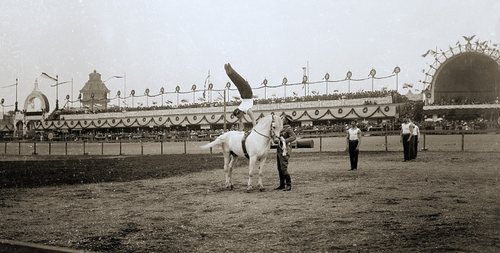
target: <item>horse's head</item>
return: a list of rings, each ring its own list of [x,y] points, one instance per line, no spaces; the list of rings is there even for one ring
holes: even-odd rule
[[[265,116],[264,118],[260,119],[256,126],[252,129],[260,135],[271,139],[277,141],[283,128],[283,120],[278,116],[273,114]]]
[[[282,118],[276,115],[272,114],[271,117],[271,136],[274,140],[278,139],[283,128],[283,122]]]

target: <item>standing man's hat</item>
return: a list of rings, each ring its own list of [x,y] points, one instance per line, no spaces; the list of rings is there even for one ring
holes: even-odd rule
[[[294,121],[293,120],[293,118],[291,116],[287,115],[285,115],[284,118],[288,120],[290,122]]]

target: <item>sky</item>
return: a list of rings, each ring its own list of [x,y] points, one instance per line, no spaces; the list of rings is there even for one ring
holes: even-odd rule
[[[326,93],[369,90],[395,89],[404,94],[409,90],[401,88],[404,83],[414,84],[412,92],[418,92],[425,88],[421,82],[434,58],[420,56],[430,49],[445,50],[459,42],[465,44],[464,36],[473,36],[481,41],[500,42],[500,1],[486,0],[422,0],[416,1],[382,0],[365,1],[299,0],[198,0],[175,1],[161,0],[32,0],[3,0],[0,10],[0,98],[4,98],[6,106],[13,105],[16,99],[15,83],[18,78],[18,106],[23,109],[25,99],[32,91],[36,80],[54,109],[57,89],[61,106],[67,93],[75,98],[94,70],[100,73],[113,99],[118,91],[129,93],[133,89],[141,96],[148,87],[151,95],[158,94],[162,86],[166,92],[174,92],[176,85],[180,87],[181,94],[164,95],[164,100],[170,100],[175,104],[184,99],[190,102],[198,102],[204,88],[211,81],[215,90],[222,90],[229,80],[224,70],[224,63],[229,63],[254,87],[254,95],[263,98],[290,96],[295,92],[300,96],[315,92]],[[312,84],[304,90],[302,85],[292,85],[285,88],[270,88],[282,83],[283,77],[287,78],[289,84],[301,82],[305,67],[310,81],[322,81],[327,72],[331,80],[344,80],[347,72],[351,70],[353,79],[366,79],[372,68],[376,70],[376,77],[391,76],[397,65],[401,70],[397,77],[361,81],[339,82]],[[153,98],[136,97],[134,102],[151,105],[155,100],[160,105],[161,96]],[[57,88],[51,87],[54,82],[41,76],[42,71],[66,83]],[[184,93],[191,90],[193,83],[197,88],[196,94]],[[222,93],[213,91],[211,100],[215,100]],[[268,89],[263,89],[263,79],[268,79]],[[238,95],[235,89],[228,94],[230,98]],[[126,77],[107,79],[114,76]],[[118,104],[116,99],[110,103]]]

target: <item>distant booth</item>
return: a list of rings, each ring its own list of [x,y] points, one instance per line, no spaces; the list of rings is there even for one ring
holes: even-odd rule
[[[471,43],[472,37],[464,37],[467,42],[464,46],[459,43],[454,47],[440,53],[433,52],[436,61],[430,67],[426,74],[424,83],[427,87],[424,92],[424,97],[425,104],[423,110],[426,121],[457,120],[483,120],[491,124],[500,124],[499,84],[500,80],[500,52],[495,48],[490,47],[487,42],[482,42]]]

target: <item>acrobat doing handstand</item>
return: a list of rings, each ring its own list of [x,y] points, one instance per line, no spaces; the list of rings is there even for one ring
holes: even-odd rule
[[[248,114],[252,122],[254,128],[256,124],[256,120],[252,110],[253,104],[253,94],[252,89],[248,82],[244,79],[233,69],[228,62],[224,67],[227,74],[231,80],[235,85],[240,93],[241,101],[240,105],[233,111],[233,115],[239,119],[239,130],[243,131],[244,127],[243,122],[243,118],[244,114]]]

